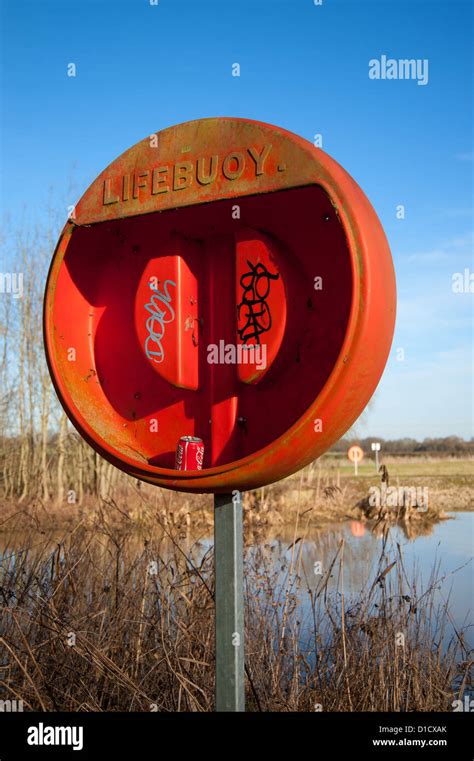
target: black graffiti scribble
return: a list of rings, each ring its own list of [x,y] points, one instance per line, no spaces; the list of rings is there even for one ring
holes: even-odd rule
[[[242,300],[238,307],[238,321],[241,321],[241,312],[243,311],[242,319],[246,320],[245,324],[237,331],[241,341],[245,344],[254,337],[256,343],[260,345],[260,335],[271,329],[272,319],[269,307],[266,300],[270,292],[271,280],[279,279],[279,273],[275,274],[270,273],[264,265],[260,263],[254,265],[247,259],[250,270],[241,276],[240,283],[243,289]]]

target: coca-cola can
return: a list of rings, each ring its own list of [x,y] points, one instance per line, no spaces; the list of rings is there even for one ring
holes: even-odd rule
[[[175,467],[176,470],[201,470],[203,465],[204,451],[204,444],[202,439],[194,436],[182,436],[177,445]]]

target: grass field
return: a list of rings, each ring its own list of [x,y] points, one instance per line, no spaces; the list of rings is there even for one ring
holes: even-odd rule
[[[442,458],[423,458],[411,457],[411,458],[388,456],[380,459],[380,463],[386,465],[391,475],[399,478],[412,477],[462,477],[469,476],[474,480],[474,459]],[[325,468],[339,468],[342,477],[354,477],[354,465],[345,457],[336,458],[329,455],[321,457],[321,465]],[[365,457],[362,462],[358,464],[358,471],[360,476],[378,478],[374,460]]]

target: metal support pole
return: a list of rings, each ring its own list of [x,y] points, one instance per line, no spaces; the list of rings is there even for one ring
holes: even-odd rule
[[[376,468],[377,474],[379,470],[379,453],[377,449],[375,450]]]
[[[245,711],[244,676],[244,625],[243,602],[243,521],[241,493],[234,490],[233,494],[214,495],[214,557],[215,567],[216,693],[216,711]]]

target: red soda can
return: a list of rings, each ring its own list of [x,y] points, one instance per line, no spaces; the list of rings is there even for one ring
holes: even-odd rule
[[[203,465],[204,451],[204,444],[202,439],[194,436],[182,436],[177,444],[175,470],[201,470]]]

